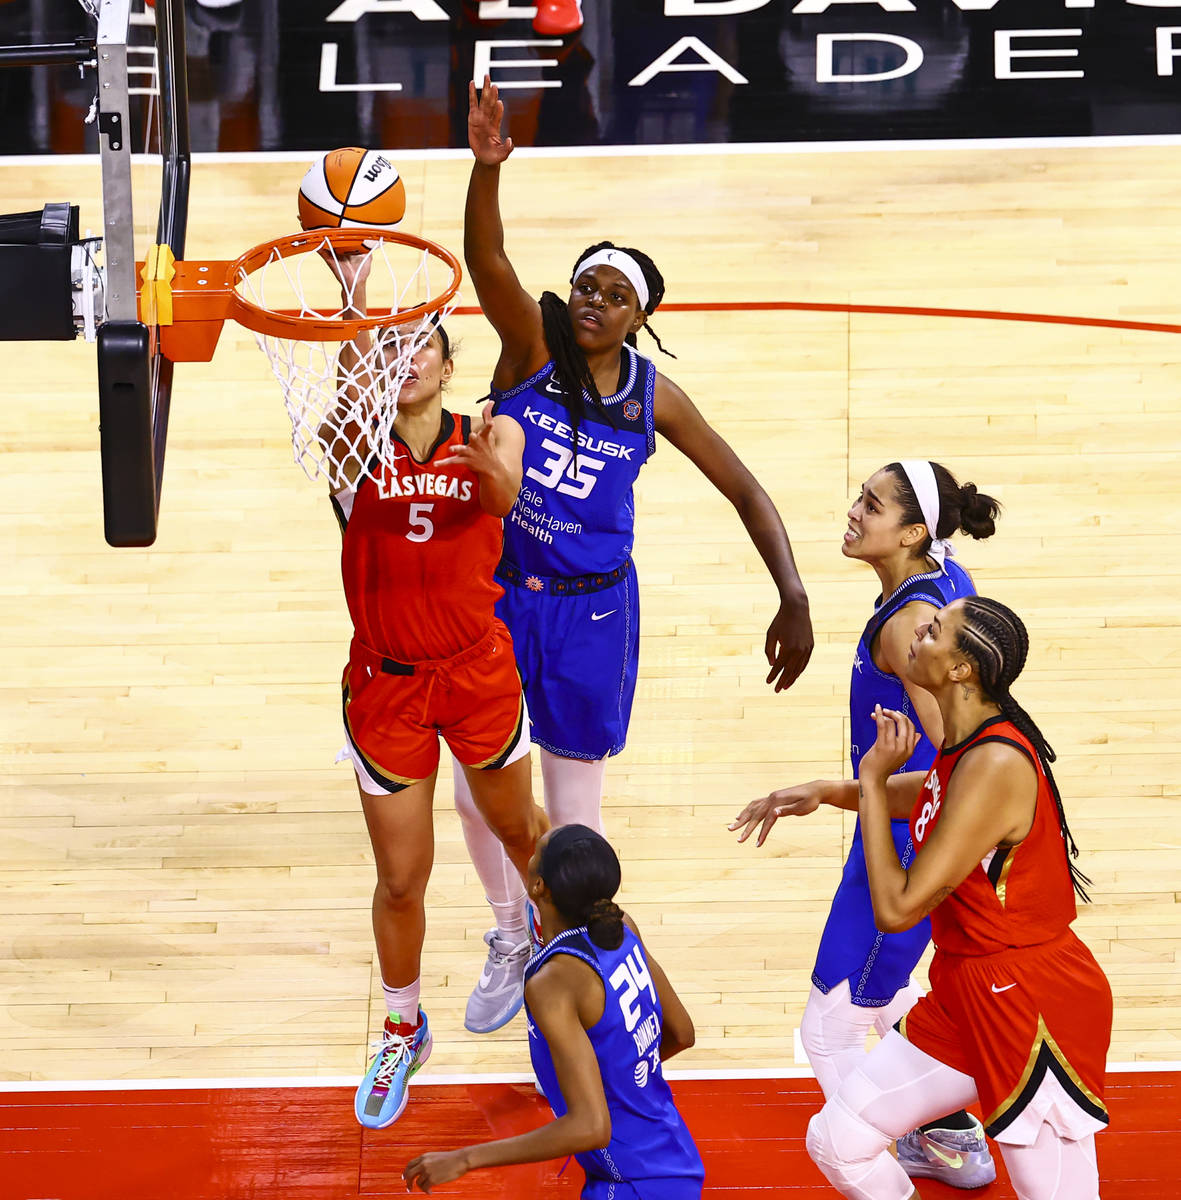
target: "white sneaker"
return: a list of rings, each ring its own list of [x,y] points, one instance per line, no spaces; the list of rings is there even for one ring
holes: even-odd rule
[[[501,937],[498,930],[492,930],[483,936],[489,948],[487,959],[477,984],[470,997],[466,1008],[464,1024],[468,1031],[481,1034],[495,1031],[509,1022],[523,1005],[524,970],[531,953],[529,937],[516,944]]]
[[[970,1189],[984,1187],[996,1179],[996,1168],[988,1148],[983,1127],[977,1122],[972,1130],[933,1129],[926,1132],[916,1130],[897,1140],[898,1162],[911,1178],[934,1178],[953,1188]]]

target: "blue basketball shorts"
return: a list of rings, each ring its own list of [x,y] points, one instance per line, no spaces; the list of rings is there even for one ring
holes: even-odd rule
[[[636,684],[639,646],[639,612],[638,583],[634,565],[629,564],[625,576],[607,588],[587,594],[555,595],[501,579],[506,594],[496,604],[496,613],[510,630],[530,716],[532,742],[557,755],[592,761],[617,754],[624,748]]]
[[[876,929],[859,820],[854,837],[820,942],[812,981],[825,994],[847,978],[853,1005],[868,1007],[885,1007],[909,979],[931,938],[930,918],[901,933],[886,934]],[[914,857],[907,820],[893,820],[890,827],[901,865],[909,867]]]

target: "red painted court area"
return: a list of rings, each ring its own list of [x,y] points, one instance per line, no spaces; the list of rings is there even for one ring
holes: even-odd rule
[[[390,1129],[376,1133],[360,1130],[353,1117],[351,1089],[327,1087],[0,1093],[0,1198],[13,1200],[329,1200],[406,1195],[399,1172],[413,1154],[521,1132],[543,1122],[549,1111],[528,1083],[415,1086],[407,1113]],[[803,1142],[807,1120],[819,1103],[819,1090],[813,1080],[675,1080],[674,1092],[706,1160],[708,1196],[816,1199],[835,1196],[808,1159]],[[1103,1200],[1149,1200],[1175,1196],[1181,1176],[1181,1072],[1114,1074],[1107,1089],[1113,1127],[1098,1138]],[[563,1172],[556,1163],[477,1173],[433,1193],[491,1200],[577,1196],[582,1175],[574,1162]],[[924,1182],[923,1200],[945,1200],[969,1194]],[[1015,1195],[1005,1180],[974,1195],[1007,1200]]]

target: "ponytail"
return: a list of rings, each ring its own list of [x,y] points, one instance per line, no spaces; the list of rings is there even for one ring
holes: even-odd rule
[[[611,950],[617,949],[622,944],[624,935],[624,913],[611,899],[601,898],[594,901],[581,920],[587,927],[588,935],[593,943],[601,948]]]

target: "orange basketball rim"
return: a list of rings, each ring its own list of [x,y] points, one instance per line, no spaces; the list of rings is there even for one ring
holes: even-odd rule
[[[304,341],[341,342],[354,340],[361,331],[411,324],[441,310],[456,296],[463,273],[457,257],[443,246],[412,234],[382,228],[334,228],[310,230],[273,239],[249,249],[235,260],[175,260],[168,245],[153,245],[140,269],[139,318],[158,333],[160,353],[174,362],[211,361],[226,318],[264,336]],[[421,264],[435,258],[450,276],[444,288],[405,308],[397,304],[373,310],[365,318],[347,317],[328,307],[269,307],[257,296],[244,294],[243,287],[258,269],[298,256],[318,253],[329,258],[372,252],[379,242],[417,254]]]

